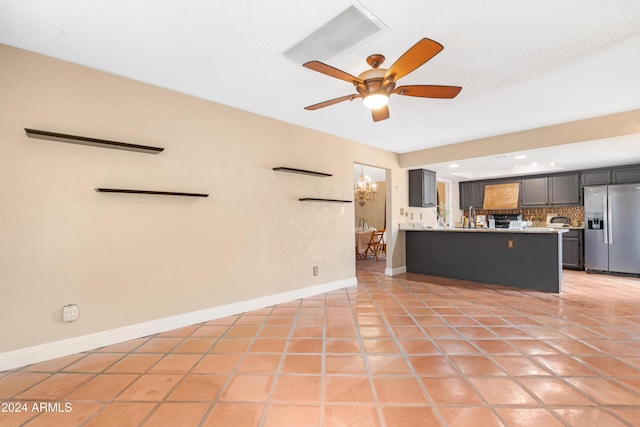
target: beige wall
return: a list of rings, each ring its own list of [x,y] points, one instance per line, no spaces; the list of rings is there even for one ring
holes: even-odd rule
[[[0,289],[0,311],[5,320],[0,327],[0,352],[4,352],[287,291],[355,277],[353,249],[354,204],[302,203],[298,197],[321,197],[353,200],[353,162],[391,169],[387,191],[389,224],[395,224],[388,237],[389,267],[404,266],[404,248],[394,252],[400,208],[407,205],[407,170],[400,170],[396,154],[25,51],[0,45]],[[31,139],[25,137],[25,127],[127,142],[165,147],[164,153],[152,155]],[[211,193],[208,198],[105,194],[93,190],[104,187]],[[329,179],[271,171],[279,165],[333,173]],[[71,302],[80,306],[80,321],[67,324],[61,322],[60,307]],[[319,276],[312,277],[312,265],[319,265]]]

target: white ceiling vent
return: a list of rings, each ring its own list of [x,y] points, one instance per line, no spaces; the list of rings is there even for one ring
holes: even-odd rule
[[[354,4],[335,17],[285,52],[284,56],[300,64],[313,60],[325,62],[370,40],[378,35],[388,31],[388,27],[362,6]]]

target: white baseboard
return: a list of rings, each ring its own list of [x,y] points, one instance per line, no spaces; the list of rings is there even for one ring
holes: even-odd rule
[[[357,278],[346,279],[306,288],[281,293],[183,314],[86,335],[43,344],[12,351],[0,353],[0,372],[69,355],[91,350],[195,324],[201,323],[274,305],[341,289],[357,285]]]
[[[386,268],[385,271],[385,275],[390,276],[395,276],[401,274],[406,273],[406,266],[401,266],[403,267],[390,268]]]

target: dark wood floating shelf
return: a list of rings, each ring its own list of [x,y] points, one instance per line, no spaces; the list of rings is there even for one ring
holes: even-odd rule
[[[352,201],[350,200],[327,199],[321,198],[300,198],[299,201],[305,201],[324,202],[343,203],[352,203]]]
[[[272,169],[275,171],[294,173],[322,177],[329,177],[333,175],[331,174],[327,174],[327,173],[311,171],[300,169],[285,167],[277,167]]]
[[[156,154],[162,152],[164,148],[111,141],[79,136],[63,134],[46,131],[25,128],[25,131],[28,137],[33,138],[69,143],[92,146],[106,148],[125,150],[152,154]]]
[[[199,197],[208,197],[210,194],[196,193],[174,192],[155,191],[141,190],[118,189],[104,188],[96,188],[96,192],[111,193],[118,193],[139,194],[162,195],[178,196]]]

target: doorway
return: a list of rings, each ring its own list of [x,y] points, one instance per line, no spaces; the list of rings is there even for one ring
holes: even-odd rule
[[[449,228],[452,226],[453,222],[452,188],[451,181],[437,178],[436,186],[437,194],[437,202],[436,215],[438,220],[441,215],[443,217],[444,227]]]
[[[377,260],[372,253],[373,249],[366,251],[374,228],[376,231],[385,230],[383,238],[386,244],[386,231],[388,222],[387,203],[388,186],[387,181],[387,170],[354,162],[354,210],[355,250],[354,257],[356,261],[356,271],[372,271],[384,274],[386,266],[386,249],[377,251]],[[375,188],[375,194],[370,194],[365,197],[357,197],[356,191],[357,187],[370,186]]]

